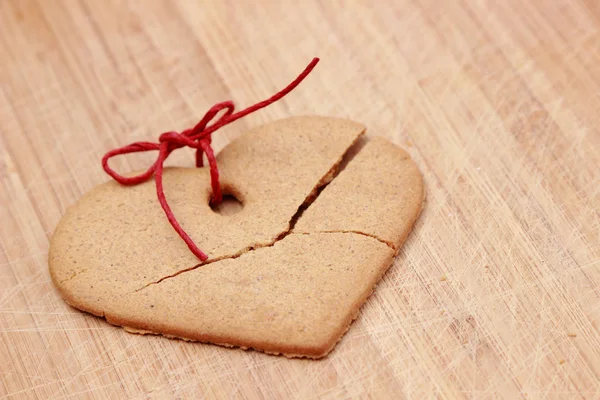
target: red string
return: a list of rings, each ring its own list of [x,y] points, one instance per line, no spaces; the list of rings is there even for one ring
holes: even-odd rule
[[[200,260],[205,261],[208,257],[193,241],[180,225],[176,219],[164,195],[162,175],[165,161],[174,150],[184,147],[196,148],[196,167],[203,167],[203,154],[206,154],[210,169],[211,183],[213,196],[211,202],[218,205],[222,200],[222,194],[219,182],[219,173],[215,156],[211,146],[212,133],[224,126],[234,121],[269,105],[285,96],[300,84],[318,63],[319,59],[315,57],[301,74],[286,87],[271,97],[236,113],[233,102],[228,101],[216,104],[208,111],[195,127],[179,133],[172,131],[161,134],[158,143],[144,142],[136,142],[120,148],[107,152],[102,159],[102,165],[105,171],[120,184],[127,185],[135,185],[146,181],[155,175],[157,196],[169,222],[190,249]],[[108,164],[109,159],[115,156],[146,151],[159,151],[157,159],[146,171],[136,176],[126,177],[115,172]],[[221,110],[226,110],[214,124],[208,125]]]

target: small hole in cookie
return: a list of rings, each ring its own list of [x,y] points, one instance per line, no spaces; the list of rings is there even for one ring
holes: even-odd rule
[[[230,194],[223,195],[223,199],[220,204],[216,205],[211,201],[210,206],[213,211],[219,214],[227,216],[235,214],[239,212],[243,209],[243,203],[238,199],[234,196]]]

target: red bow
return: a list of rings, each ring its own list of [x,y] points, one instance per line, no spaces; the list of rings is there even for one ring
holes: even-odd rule
[[[219,173],[214,153],[211,146],[212,133],[224,126],[253,112],[263,108],[282,98],[300,84],[316,65],[320,59],[314,58],[301,74],[285,88],[269,98],[238,112],[234,113],[235,107],[232,101],[228,101],[216,104],[209,110],[194,128],[185,130],[180,133],[172,131],[161,134],[158,143],[144,142],[136,142],[120,148],[107,152],[102,159],[102,165],[105,171],[120,184],[127,185],[135,185],[147,181],[154,175],[158,199],[170,223],[189,248],[202,262],[209,258],[193,241],[187,233],[181,228],[165,198],[163,187],[162,175],[165,161],[174,150],[184,147],[196,148],[196,167],[203,167],[203,154],[206,154],[210,169],[212,192],[213,190],[212,203],[219,204],[222,200],[222,194],[219,182]],[[142,174],[130,177],[125,177],[112,170],[108,164],[108,160],[114,156],[155,150],[159,152],[156,161]],[[212,124],[208,125],[220,111],[226,109],[225,113]]]

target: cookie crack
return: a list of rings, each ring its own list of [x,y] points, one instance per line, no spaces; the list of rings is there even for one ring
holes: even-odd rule
[[[173,278],[179,275],[216,262],[228,259],[235,259],[247,253],[255,250],[274,246],[278,242],[282,240],[287,236],[292,233],[297,222],[308,207],[313,204],[325,187],[331,183],[339,173],[360,151],[364,145],[364,141],[361,141],[364,131],[355,138],[355,139],[345,151],[343,155],[337,160],[326,174],[320,179],[312,190],[289,220],[288,228],[282,232],[272,241],[265,243],[256,243],[241,250],[235,254],[215,258],[205,262],[197,264],[189,268],[183,269],[152,282],[146,284],[130,293],[136,293],[150,286],[158,284],[165,280]]]
[[[215,258],[205,262],[197,264],[192,267],[180,270],[170,275],[165,276],[155,281],[149,283],[133,292],[136,293],[150,286],[161,283],[162,281],[173,278],[183,273],[220,261],[228,259],[235,259],[245,254],[255,250],[274,246],[278,242],[282,240],[292,232],[298,220],[302,214],[317,197],[322,190],[329,182],[328,182],[316,187],[293,215],[288,224],[288,228],[282,232],[272,241],[265,243],[256,243],[249,247],[245,248],[234,254]]]
[[[73,273],[72,275],[67,278],[64,279],[59,282],[61,284],[69,281],[73,279],[77,276],[87,271],[87,269],[84,269]]]
[[[372,238],[376,240],[385,245],[395,252],[397,251],[398,247],[391,242],[381,238],[375,235],[360,231],[354,230],[317,230],[315,231],[306,232],[296,231],[291,233],[296,234],[301,234],[308,235],[318,233],[349,233],[356,234]]]

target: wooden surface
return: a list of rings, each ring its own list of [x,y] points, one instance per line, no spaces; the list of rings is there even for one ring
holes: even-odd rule
[[[600,3],[594,0],[484,1],[397,0],[392,2],[265,2],[259,6],[250,1],[209,2],[33,1],[0,1],[0,398],[139,398],[143,397],[337,398],[600,398],[600,95]],[[346,117],[366,123],[371,134],[385,136],[408,149],[424,173],[428,195],[426,208],[407,244],[336,350],[323,361],[296,360],[162,338],[133,335],[65,305],[53,287],[47,269],[48,238],[67,207],[95,185],[108,179],[98,162],[106,150],[137,140],[153,140],[163,131],[190,127],[214,103],[232,98],[240,108],[274,93],[296,75],[314,55],[323,61],[299,89],[284,100],[225,129],[213,138],[217,151],[246,128],[289,115],[316,114]],[[152,158],[141,155],[117,164],[122,169],[143,168]],[[192,166],[192,152],[174,155],[170,163]]]

